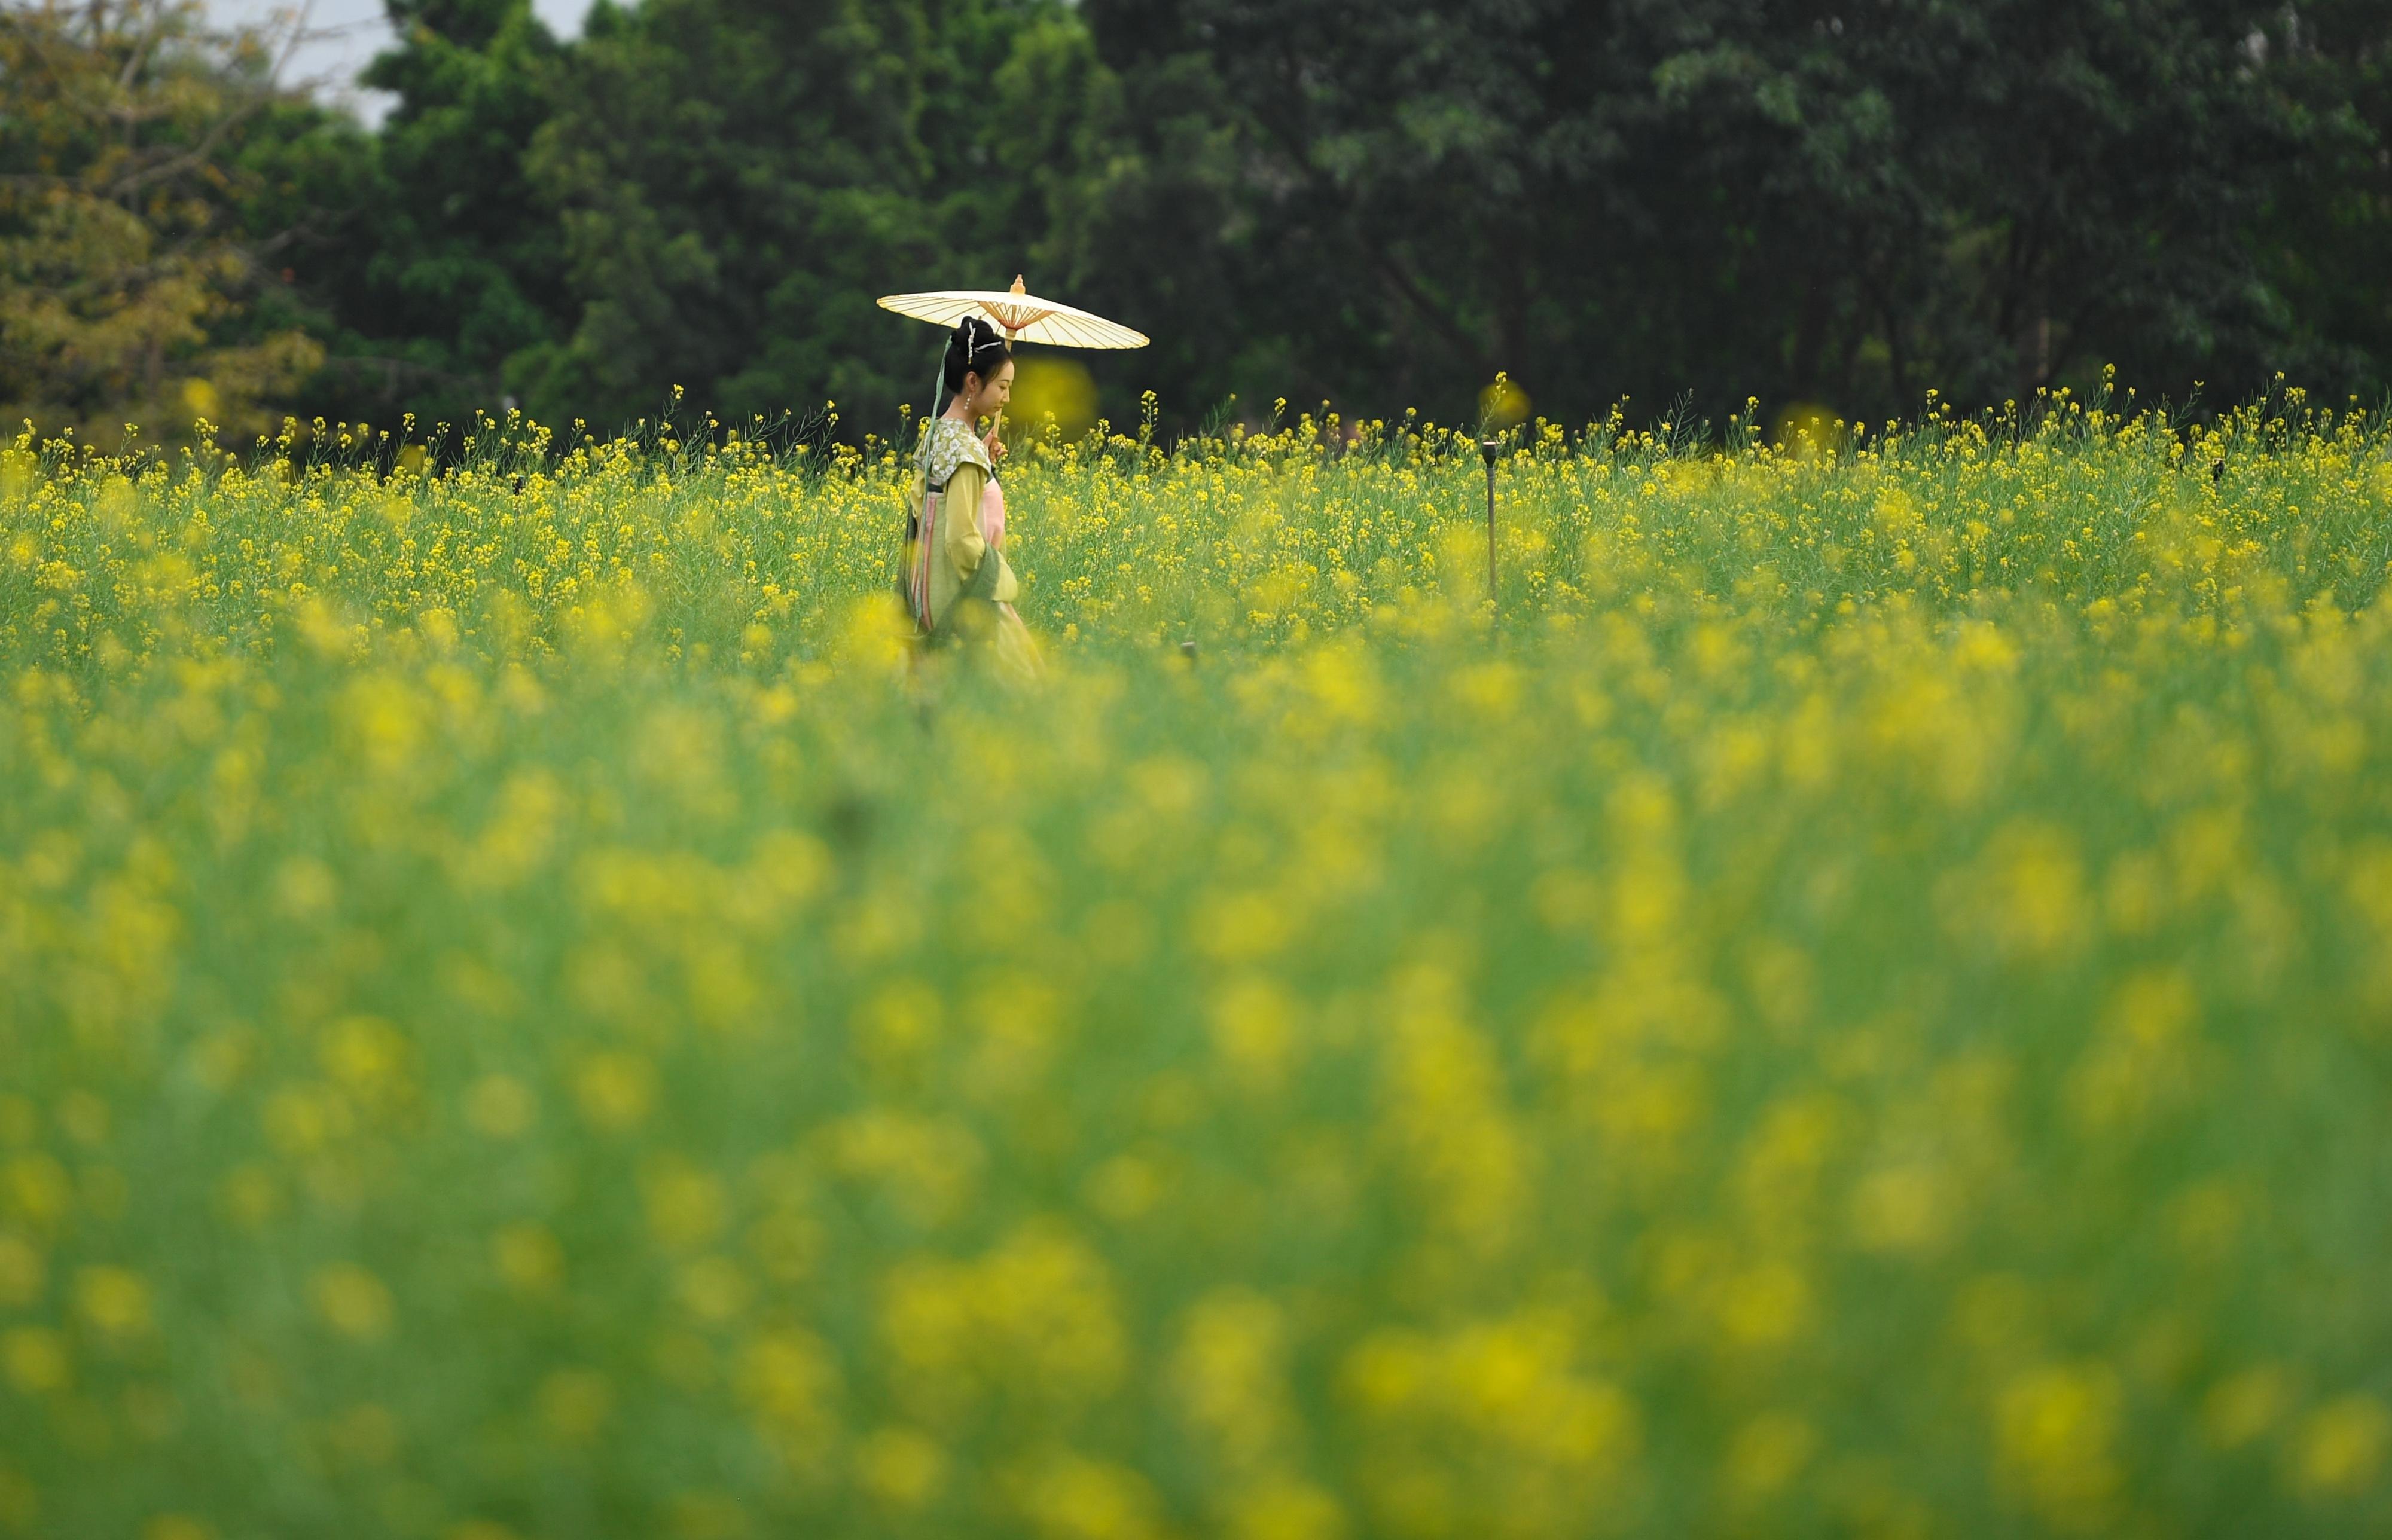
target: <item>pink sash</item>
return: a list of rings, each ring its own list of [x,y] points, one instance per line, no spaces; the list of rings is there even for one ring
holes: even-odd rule
[[[928,632],[936,628],[930,602],[930,571],[944,499],[943,492],[927,491],[919,520],[919,534],[907,585],[915,617],[921,631]],[[993,477],[985,483],[978,511],[981,532],[992,554],[1002,550],[1006,526],[1005,502],[1001,486]]]
[[[1006,512],[1004,497],[1000,484],[992,478],[985,484],[980,505],[980,522],[983,537],[992,550],[1002,550],[1006,527]]]

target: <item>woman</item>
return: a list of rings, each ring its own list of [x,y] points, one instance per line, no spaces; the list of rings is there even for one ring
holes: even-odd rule
[[[925,425],[917,453],[904,566],[906,601],[920,635],[934,646],[955,640],[993,649],[997,660],[1018,674],[1037,671],[1036,651],[1013,607],[1019,585],[1004,555],[1004,505],[994,465],[1006,452],[997,434],[1015,372],[1009,348],[988,321],[968,316],[949,337],[942,374],[946,408]],[[978,426],[983,416],[990,420],[984,434]]]

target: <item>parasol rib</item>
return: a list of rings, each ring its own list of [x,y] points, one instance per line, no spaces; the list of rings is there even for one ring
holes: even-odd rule
[[[995,319],[1008,332],[1016,335],[1039,321],[1055,316],[1057,312],[1051,309],[1028,310],[1013,306],[994,304],[986,301],[980,301],[981,308]]]

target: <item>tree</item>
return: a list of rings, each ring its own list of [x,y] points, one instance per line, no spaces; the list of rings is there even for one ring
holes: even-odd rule
[[[524,356],[566,332],[572,314],[559,278],[566,245],[553,211],[541,205],[526,169],[526,152],[551,114],[566,53],[532,11],[529,0],[386,0],[398,45],[379,55],[360,80],[398,97],[376,138],[376,156],[333,239],[321,244],[304,269],[337,323],[326,386],[349,411],[390,416],[405,406],[425,420],[464,421],[475,407],[494,408],[515,389]]]
[[[890,431],[900,402],[928,398],[937,354],[935,338],[874,306],[881,292],[951,285],[1000,287],[1044,251],[1052,210],[1068,203],[1076,178],[1007,159],[1021,121],[1052,144],[1071,141],[1072,110],[1034,97],[1090,60],[1074,55],[1067,13],[1050,0],[651,0],[634,12],[599,6],[532,152],[531,173],[541,193],[562,214],[566,278],[579,309],[568,338],[542,349],[524,374],[527,397],[551,417],[584,416],[606,429],[655,409],[671,384],[733,419],[805,411],[836,398],[849,422]]]
[[[2315,0],[2282,15],[2278,30],[2262,34],[2256,65],[2270,70],[2320,130],[2320,150],[2282,190],[2260,244],[2269,286],[2284,296],[2298,350],[2284,366],[2292,377],[2380,405],[2392,391],[2392,288],[2385,254],[2392,249],[2392,6],[2380,0]]]
[[[274,286],[269,262],[284,238],[245,226],[243,201],[258,181],[253,162],[278,136],[312,129],[321,116],[276,86],[271,38],[255,32],[209,33],[195,6],[168,0],[97,0],[69,8],[51,4],[0,10],[0,399],[7,414],[112,448],[129,420],[169,437],[203,417],[237,438],[266,425],[270,402],[306,379],[320,362],[320,347],[297,326],[260,329],[256,300]]]
[[[1113,303],[1184,341],[1176,363],[1203,391],[1268,388],[1271,373],[1363,410],[1417,404],[1456,416],[1496,369],[1508,370],[1558,417],[1590,416],[1621,393],[1658,405],[1683,391],[1714,412],[1752,395],[1873,414],[1912,410],[1928,386],[1978,403],[2092,374],[2107,360],[2164,389],[2253,382],[2293,350],[2285,300],[2261,259],[2259,233],[2321,134],[2252,44],[2290,26],[2281,9],[2218,0],[2126,0],[2095,8],[2051,0],[1086,0],[1098,55],[1148,113],[1097,248],[1112,252]],[[1283,337],[1280,356],[1255,356],[1241,338]]]
[[[1744,14],[1763,45],[1724,71],[1718,52],[1684,52],[1663,62],[1661,81],[1682,92],[1677,125],[1729,179],[1759,188],[1760,241],[1791,282],[1779,301],[1784,368],[1772,383],[1788,393],[1878,411],[1907,410],[1929,385],[1970,402],[1999,401],[2117,365],[2127,378],[2182,395],[2202,379],[2247,389],[2286,355],[2285,307],[2254,256],[2254,235],[2318,139],[2274,77],[2256,65],[2253,42],[2282,12],[2209,0],[2146,0],[2093,7],[2042,0],[1915,0],[1866,12],[1827,0],[1788,30]]]
[[[2326,390],[2382,391],[2392,379],[2392,298],[2380,254],[2392,229],[2392,29],[2385,0],[601,0],[578,43],[557,44],[523,0],[384,0],[400,37],[363,77],[398,100],[372,136],[277,88],[266,39],[206,33],[187,0],[48,1],[0,9],[0,399],[88,433],[209,412],[245,434],[286,401],[329,416],[458,420],[510,401],[604,432],[656,410],[673,386],[733,419],[841,406],[843,434],[893,430],[901,403],[929,401],[937,339],[873,307],[883,291],[1031,280],[1153,334],[1151,351],[1088,360],[1116,399],[1150,384],[1189,417],[1232,395],[1466,419],[1491,375],[1507,370],[1550,416],[1582,421],[1628,394],[1649,413],[1683,396],[1714,418],[1755,396],[1873,418],[1915,410],[1929,387],[1970,406],[2095,380],[2106,362],[2149,390],[2238,396],[2282,369]]]

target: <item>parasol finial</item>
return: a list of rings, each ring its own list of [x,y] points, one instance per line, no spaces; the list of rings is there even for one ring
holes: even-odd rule
[[[1018,273],[1010,288],[1010,293],[1018,295],[1026,293],[1023,276]]]

